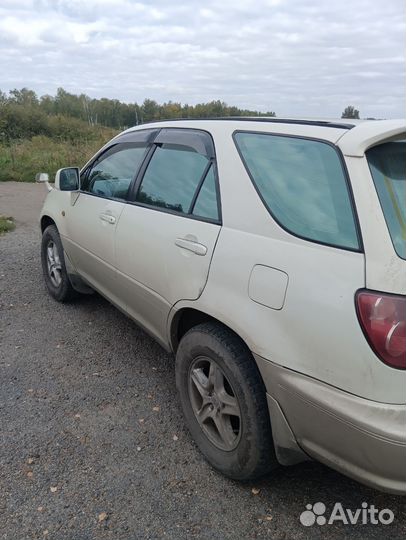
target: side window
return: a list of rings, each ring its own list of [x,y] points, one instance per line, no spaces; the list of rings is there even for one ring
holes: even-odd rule
[[[136,197],[137,202],[186,214],[191,213],[191,206],[196,191],[207,172],[210,162],[209,158],[190,147],[165,143],[160,146],[157,146],[143,178]]]
[[[213,167],[211,166],[202,185],[193,208],[193,215],[213,220],[218,220],[219,218],[218,206],[215,177]]]
[[[110,198],[125,199],[131,182],[135,176],[145,154],[147,145],[144,143],[126,143],[116,145],[110,149],[105,153],[93,164],[83,180],[82,190],[102,197]]]
[[[359,245],[351,200],[343,168],[338,154],[332,146],[323,142],[300,138],[243,132],[236,132],[234,138],[245,166],[268,211],[284,228],[296,235],[314,241],[349,249],[359,249]]]

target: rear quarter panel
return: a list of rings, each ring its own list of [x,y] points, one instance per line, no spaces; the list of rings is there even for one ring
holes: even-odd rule
[[[388,367],[379,360],[370,348],[363,334],[356,315],[354,297],[356,291],[366,286],[364,254],[321,245],[294,237],[279,227],[269,214],[260,200],[245,170],[232,140],[232,131],[219,130],[214,134],[218,163],[223,214],[223,225],[212,261],[208,282],[200,298],[194,303],[180,302],[175,308],[192,307],[210,314],[226,324],[242,337],[253,352],[280,365],[307,375],[350,393],[379,402],[402,403],[406,401],[406,388],[404,379],[397,370]],[[288,283],[283,309],[272,309],[250,299],[248,288],[250,275],[255,264],[268,266],[287,273]]]

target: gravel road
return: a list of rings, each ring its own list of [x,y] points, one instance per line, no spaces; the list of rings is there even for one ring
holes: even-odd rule
[[[0,213],[16,217],[16,230],[0,238],[0,538],[10,540],[35,539],[81,540],[96,539],[246,539],[253,538],[292,539],[400,539],[406,536],[405,498],[387,495],[367,488],[317,463],[309,463],[279,470],[271,477],[255,483],[242,484],[231,481],[214,472],[201,456],[184,427],[175,389],[173,358],[133,323],[99,296],[85,297],[72,305],[59,305],[47,295],[42,280],[39,255],[39,233],[36,221],[46,188],[39,185],[0,183]],[[355,511],[363,502],[394,511],[395,519],[391,525],[344,525],[340,523],[304,527],[298,520],[307,503],[324,502],[329,515],[336,501]]]

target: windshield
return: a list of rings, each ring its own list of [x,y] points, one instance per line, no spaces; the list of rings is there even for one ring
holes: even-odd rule
[[[382,144],[371,149],[366,152],[367,158],[385,218],[392,240],[395,249],[397,253],[401,258],[406,259],[406,141],[399,141]]]

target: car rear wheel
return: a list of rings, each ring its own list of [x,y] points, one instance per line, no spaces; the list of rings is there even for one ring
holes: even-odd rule
[[[249,350],[236,334],[221,324],[209,322],[194,327],[185,334],[180,342],[176,357],[176,381],[185,418],[188,427],[198,447],[212,466],[227,476],[239,480],[247,480],[257,478],[266,474],[278,465],[273,446],[271,429],[264,385],[256,365]]]
[[[53,298],[60,302],[66,302],[72,300],[77,296],[77,292],[73,289],[66,270],[63,248],[58,231],[55,225],[50,225],[43,231],[41,246],[41,259],[43,272],[46,285],[49,292]]]

